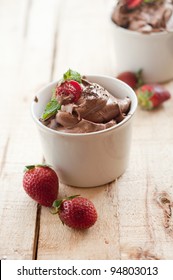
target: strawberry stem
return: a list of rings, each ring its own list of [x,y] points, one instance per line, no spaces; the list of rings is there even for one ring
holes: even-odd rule
[[[37,167],[52,167],[50,165],[46,164],[37,164],[35,165],[31,165],[25,166],[24,171],[25,172],[26,172],[33,169]]]
[[[50,209],[50,213],[54,215],[58,213],[59,209],[60,208],[55,207],[52,207],[51,211]]]
[[[74,196],[70,196],[63,199],[63,201],[66,200],[71,200],[76,197],[77,197],[81,195],[72,195]]]
[[[54,201],[52,206],[55,208],[55,213],[54,210],[52,214],[54,214],[58,213],[60,207],[63,202],[67,200],[71,200],[76,197],[81,196],[79,195],[74,195],[72,196],[71,196],[64,198],[60,200],[56,200]]]
[[[53,207],[57,208],[58,209],[59,209],[61,204],[62,204],[63,200],[55,200],[53,203]]]

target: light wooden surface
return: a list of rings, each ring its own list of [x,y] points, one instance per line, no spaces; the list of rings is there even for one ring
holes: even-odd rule
[[[114,41],[111,24],[109,20],[109,1],[103,0],[15,0],[0,0],[0,7],[0,141],[0,259],[173,259],[173,108],[173,98],[157,110],[150,112],[146,112],[138,108],[134,122],[133,137],[130,162],[129,166],[124,175],[115,182],[98,188],[86,189],[74,188],[60,184],[60,196],[76,194],[80,194],[92,200],[97,209],[99,217],[97,223],[90,229],[84,232],[75,231],[63,226],[56,215],[51,215],[49,209],[39,206],[26,195],[22,187],[23,168],[26,164],[40,163],[43,159],[39,138],[30,113],[30,105],[36,91],[45,84],[60,77],[69,67],[82,73],[116,75],[118,68],[114,51]],[[165,85],[173,95],[173,81]]]

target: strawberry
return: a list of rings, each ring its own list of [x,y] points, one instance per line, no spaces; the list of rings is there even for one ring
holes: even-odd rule
[[[71,69],[70,69],[63,74],[63,78],[61,79],[56,87],[52,89],[52,95],[51,99],[46,105],[43,113],[41,117],[43,121],[44,121],[55,115],[61,108],[62,103],[64,99],[69,102],[77,102],[80,97],[82,92],[82,88],[80,84],[82,83],[82,79],[81,75],[77,72]]]
[[[168,90],[167,90],[162,86],[159,84],[145,84],[137,89],[136,92],[138,98],[138,102],[140,106],[144,109],[145,109],[149,110],[157,107],[165,101],[169,99],[170,99],[171,96]]]
[[[140,4],[144,1],[142,0],[125,0],[126,5],[128,9],[133,9],[139,6],[140,6]]]
[[[54,208],[55,207],[61,221],[68,226],[75,229],[86,229],[92,226],[93,226],[97,219],[97,213],[95,207],[91,201],[86,198],[81,197],[77,195],[74,196],[71,196],[61,200],[56,200],[53,204]]]
[[[77,102],[80,97],[82,92],[82,88],[80,84],[77,81],[73,80],[68,80],[64,82],[57,86],[56,89],[55,96],[64,96],[62,95],[69,96],[70,94],[71,98],[72,103],[73,102]]]
[[[26,166],[25,171],[23,178],[23,185],[24,189],[29,196],[38,203],[42,205],[47,207],[51,207],[54,201],[57,197],[59,188],[59,182],[58,177],[54,170],[48,166],[46,165],[32,165],[30,166]]]
[[[129,85],[132,89],[135,89],[143,84],[142,77],[142,70],[139,70],[139,71],[135,73],[136,72],[126,71],[121,73],[116,77],[120,80],[124,82]]]

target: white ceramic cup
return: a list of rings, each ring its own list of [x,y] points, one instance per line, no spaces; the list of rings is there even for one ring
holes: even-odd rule
[[[137,71],[142,68],[143,72],[143,76],[144,82],[165,82],[173,79],[173,32],[163,32],[147,34],[143,34],[135,31],[128,30],[124,28],[118,26],[112,21],[113,35],[115,39],[115,47],[117,70],[117,74],[126,71]]]
[[[59,132],[51,129],[43,125],[39,120],[44,110],[45,106],[50,99],[52,94],[52,89],[56,86],[57,82],[51,83],[39,91],[36,95],[38,99],[38,102],[33,101],[31,108],[33,118],[39,131],[44,156],[47,164],[49,164],[54,168],[58,175],[61,182],[71,186],[84,187],[92,187],[102,185],[112,181],[123,174],[127,166],[129,158],[131,140],[132,122],[132,118],[137,107],[137,99],[133,90],[126,84],[114,78],[106,76],[90,76],[86,75],[87,79],[92,82],[96,82],[105,88],[113,95],[119,98],[123,98],[127,96],[131,99],[131,108],[126,118],[118,124],[112,127],[101,131],[81,134]]]

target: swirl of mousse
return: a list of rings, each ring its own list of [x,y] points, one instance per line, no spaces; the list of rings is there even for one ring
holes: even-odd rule
[[[125,118],[129,111],[131,102],[129,98],[127,97],[123,99],[118,99],[114,97],[105,89],[99,85],[95,83],[91,83],[82,77],[80,84],[75,81],[67,81],[61,84],[56,86],[55,92],[55,96],[57,104],[59,104],[59,108],[56,113],[51,116],[45,120],[41,119],[42,123],[48,127],[55,130],[63,132],[72,133],[85,133],[94,132],[106,129],[115,125],[120,122]]]
[[[143,33],[150,33],[166,31],[173,31],[173,0],[137,0],[139,1],[131,0],[119,0],[113,11],[112,15],[112,19],[117,25],[130,30],[137,31]]]

